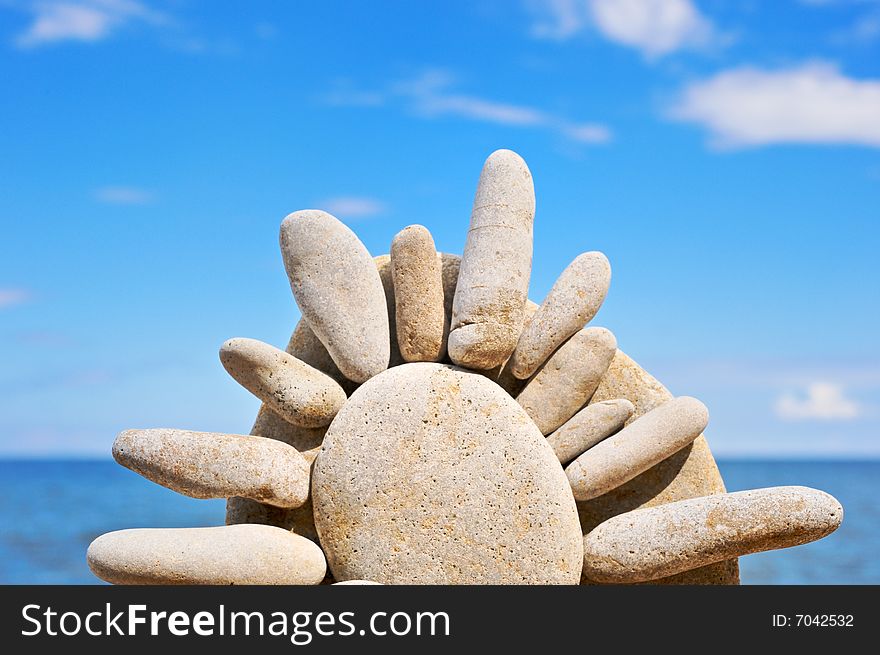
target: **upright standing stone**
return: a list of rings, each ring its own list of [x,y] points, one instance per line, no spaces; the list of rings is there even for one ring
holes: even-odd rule
[[[582,454],[566,468],[566,474],[570,482],[576,500],[583,501],[600,496],[628,481],[692,443],[703,431],[708,423],[708,410],[701,402],[693,398],[684,396],[670,400],[643,415],[616,434],[604,440]]]
[[[346,400],[346,393],[338,383],[326,374],[287,353],[255,339],[236,338],[225,341],[220,350],[220,358],[224,367],[234,379],[288,421],[304,427],[321,427],[329,424]]]
[[[557,430],[547,437],[548,441],[562,464],[566,464],[603,440],[619,431],[634,412],[634,405],[627,399],[614,399],[589,405],[576,414]]]
[[[403,359],[409,362],[425,361],[434,362],[440,361],[445,354],[448,324],[444,309],[444,295],[441,260],[438,256],[430,232],[421,225],[412,225],[399,232],[392,242],[391,259],[396,308],[396,328],[398,345]]]
[[[580,255],[564,270],[533,317],[520,336],[509,365],[514,376],[520,379],[528,379],[559,346],[588,323],[598,311],[607,294],[611,277],[611,267],[605,255],[599,252],[588,252]]]
[[[605,521],[585,537],[584,576],[592,581],[610,583],[636,583],[678,574],[730,558],[768,550],[790,547],[820,539],[837,529],[843,519],[843,509],[838,501],[827,493],[806,487],[791,486],[752,490],[694,498],[628,512]]]
[[[390,337],[386,300],[382,282],[373,260],[366,248],[349,228],[327,213],[316,210],[303,210],[289,215],[282,223],[280,235],[281,250],[293,293],[305,320],[327,349],[337,366],[348,379],[361,383],[387,368],[390,356]]]
[[[587,534],[597,525],[611,517],[641,507],[650,507],[685,499],[726,492],[723,481],[705,438],[701,435],[694,442],[628,482],[597,498],[577,503],[583,532]],[[662,384],[621,351],[618,351],[591,400],[591,404],[617,398],[627,398],[636,407],[631,421],[671,399],[672,395]],[[733,558],[653,581],[653,584],[739,584],[738,561]]]
[[[580,331],[559,348],[519,393],[517,399],[544,435],[551,433],[572,417],[590,399],[600,382],[614,356],[616,349],[616,340],[613,334],[605,328],[591,327]]]
[[[523,323],[523,307],[527,298],[531,269],[533,229],[535,201],[532,177],[524,161],[510,150],[498,150],[490,155],[483,168],[474,202],[470,226],[465,245],[454,303],[448,346],[449,356],[454,363],[468,368],[484,370],[504,364],[515,348]]]

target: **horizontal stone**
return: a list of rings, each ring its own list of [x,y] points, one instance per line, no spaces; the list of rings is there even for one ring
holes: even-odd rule
[[[193,498],[224,498],[242,496],[279,507],[294,508],[304,504],[309,494],[310,468],[304,457],[293,447],[272,439],[250,436],[168,429],[126,430],[117,436],[112,448],[113,457],[120,464],[159,484]]]
[[[760,489],[695,498],[624,513],[605,521],[585,536],[584,576],[590,581],[608,583],[631,583],[647,581],[673,575],[742,555],[803,544],[823,537],[834,531],[842,521],[843,509],[837,500],[824,492],[806,487],[792,486]]]
[[[220,359],[227,372],[244,387],[286,420],[299,426],[312,428],[327,426],[345,402],[346,398],[345,390],[330,376],[287,353],[268,344],[253,339],[236,338],[225,341],[220,350]]]
[[[544,435],[551,433],[567,421],[589,401],[614,357],[616,350],[616,339],[610,331],[604,328],[590,327],[579,331],[560,347],[529,381],[516,398],[518,403],[523,407]]]
[[[519,379],[528,379],[558,347],[589,322],[597,313],[608,292],[611,276],[611,267],[605,255],[599,252],[588,252],[580,255],[564,270],[529,323],[525,326],[509,363],[512,374]]]
[[[708,423],[708,411],[702,403],[694,398],[683,396],[666,402],[632,422],[621,431],[597,444],[582,454],[565,469],[576,500],[583,501],[599,496],[625,483],[693,442],[702,432]]]
[[[236,525],[232,526],[197,528],[156,528],[123,530],[109,533],[95,539],[87,550],[87,562],[93,573],[102,580],[115,584],[151,585],[317,585],[323,580],[326,570],[326,561],[320,548],[311,541],[276,527],[261,525]]]
[[[634,411],[634,405],[627,399],[616,399],[590,404],[576,414],[557,430],[546,438],[562,464],[566,464],[604,439],[621,430]]]

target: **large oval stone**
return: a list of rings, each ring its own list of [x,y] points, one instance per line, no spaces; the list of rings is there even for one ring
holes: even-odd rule
[[[331,424],[314,466],[312,492],[316,528],[335,580],[365,579],[389,584],[577,584],[582,566],[582,540],[574,499],[555,453],[522,408],[502,389],[482,375],[442,364],[412,363],[393,368],[368,381],[355,392]]]

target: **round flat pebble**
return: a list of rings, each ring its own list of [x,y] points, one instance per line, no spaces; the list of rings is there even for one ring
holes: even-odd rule
[[[260,437],[170,429],[125,430],[117,436],[112,448],[113,457],[120,464],[161,485],[195,498],[226,498],[232,496],[242,496],[280,507],[299,507],[305,502],[309,492],[310,465],[295,448],[274,440]]]
[[[520,379],[527,379],[539,368],[558,347],[590,321],[598,311],[607,294],[611,278],[611,267],[605,255],[599,252],[588,252],[580,255],[564,270],[533,317],[520,336],[509,365],[514,376]]]
[[[621,430],[634,411],[634,405],[627,399],[615,399],[591,404],[577,413],[557,430],[546,438],[562,464],[566,464],[603,440]]]
[[[462,257],[460,273],[454,300],[447,352],[454,363],[469,368],[483,370],[503,365],[513,352],[523,325],[523,307],[527,298],[531,269],[535,198],[531,173],[522,158],[511,150],[497,150],[490,155],[483,167],[474,201],[470,225]]]
[[[387,368],[390,356],[390,339],[388,315],[385,293],[376,265],[366,248],[349,228],[331,215],[317,210],[305,210],[291,213],[282,223],[280,233],[281,250],[293,294],[305,320],[326,348],[342,373],[351,380],[361,383]]]
[[[225,341],[220,350],[220,359],[227,372],[244,387],[289,422],[305,427],[321,427],[329,424],[346,400],[346,392],[334,379],[291,355],[270,345],[253,339],[236,338]]]
[[[391,249],[391,260],[396,309],[396,335],[402,358],[408,362],[428,361],[433,362],[440,361],[445,354],[448,321],[444,311],[444,295],[441,260],[437,255],[433,239],[429,231],[421,225],[412,225],[399,232],[394,238]]]
[[[821,538],[836,530],[842,521],[843,510],[838,500],[823,492],[806,487],[788,486],[753,490],[695,498],[625,513],[603,522],[585,537],[584,576],[591,580],[608,583],[625,583],[642,582],[676,574],[723,560],[752,553],[804,544]]]
[[[708,410],[698,399],[684,396],[670,400],[640,417],[616,434],[602,441],[582,454],[566,468],[566,474],[570,481],[576,500],[582,501],[597,497],[629,481],[671,455],[689,445],[702,433],[708,423]]]
[[[544,435],[554,431],[567,421],[584,406],[594,393],[614,356],[617,344],[614,335],[605,328],[591,327],[579,331],[561,346],[529,381],[517,397],[517,401],[526,411]]]
[[[331,424],[313,468],[312,494],[316,527],[335,579],[365,579],[389,584],[577,584],[582,564],[582,540],[574,500],[562,469],[552,449],[522,409],[500,387],[478,374],[441,364],[411,363],[390,369],[358,388]]]
[[[323,580],[326,569],[326,561],[319,547],[311,541],[276,527],[260,525],[236,525],[204,528],[155,528],[122,530],[102,535],[93,541],[87,550],[87,562],[93,573],[102,580],[115,584],[145,585],[317,585]]]

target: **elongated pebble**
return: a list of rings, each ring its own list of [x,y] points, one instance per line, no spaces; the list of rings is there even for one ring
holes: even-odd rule
[[[758,552],[795,546],[822,538],[837,529],[843,519],[843,508],[835,498],[819,490],[798,486],[787,486],[728,493],[690,499],[624,513],[603,522],[585,537],[584,576],[591,581],[610,583],[642,582],[676,574],[727,559]]]
[[[670,400],[635,420],[618,433],[602,441],[585,452],[567,467],[566,471],[576,500],[582,501],[597,497],[625,483],[693,442],[702,432],[708,423],[708,411],[703,403],[694,398],[684,396]]]
[[[604,328],[590,327],[579,331],[557,350],[521,391],[516,400],[526,411],[545,436],[557,429],[583,407],[593,394],[616,353],[616,339],[610,331]]]
[[[306,321],[301,318],[296,325],[285,350],[289,354],[333,378],[345,391],[348,396],[357,388],[358,384],[345,377],[336,365],[326,348],[311,329]]]
[[[478,372],[493,380],[513,397],[515,398],[527,384],[527,380],[522,380],[515,377],[510,370],[510,359],[503,366],[499,366],[488,370]],[[524,325],[527,325],[538,308],[538,305],[527,299],[524,309]]]
[[[309,495],[310,468],[303,456],[294,448],[278,441],[261,437],[167,429],[125,430],[117,436],[112,448],[113,457],[120,464],[157,483],[183,494],[197,498],[226,498],[232,496],[242,496],[279,507],[295,508],[303,504]]]
[[[509,365],[514,376],[520,379],[528,379],[558,347],[590,321],[598,311],[607,294],[611,277],[611,267],[605,255],[599,252],[587,252],[576,257],[562,273],[529,323],[520,336]]]
[[[122,530],[102,535],[93,541],[87,550],[87,562],[93,573],[101,579],[115,584],[202,585],[317,585],[323,580],[326,569],[326,561],[320,548],[309,540],[276,527],[261,525],[236,525],[230,526],[195,528],[158,528]]]
[[[220,350],[220,358],[224,367],[235,380],[269,406],[287,421],[305,427],[320,427],[328,425],[347,399],[343,388],[329,376],[281,350],[254,339],[236,338],[225,341]]]
[[[431,362],[441,361],[445,353],[448,324],[444,309],[444,295],[441,260],[437,255],[433,239],[429,231],[421,225],[410,225],[394,237],[391,248],[391,261],[395,298],[397,342],[403,359],[408,362],[426,361]]]
[[[289,214],[282,223],[280,233],[281,251],[294,296],[304,318],[325,347],[342,373],[351,380],[361,383],[387,368],[390,355],[389,323],[384,289],[374,261],[365,247],[350,229],[331,215],[317,210],[304,210]]]
[[[469,230],[465,244],[454,302],[448,344],[450,359],[460,366],[481,370],[490,369],[503,364],[513,352],[523,325],[523,307],[527,297],[531,268],[535,198],[531,173],[522,158],[511,150],[499,150],[492,153],[484,164],[474,202]]]
[[[566,464],[604,439],[619,431],[634,412],[634,405],[627,399],[616,399],[591,404],[581,410],[558,429],[546,438],[562,464]]]

